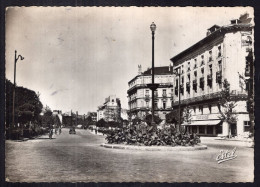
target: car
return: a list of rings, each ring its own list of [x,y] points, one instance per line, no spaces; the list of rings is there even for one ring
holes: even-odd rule
[[[75,128],[70,128],[69,133],[70,134],[76,134]]]

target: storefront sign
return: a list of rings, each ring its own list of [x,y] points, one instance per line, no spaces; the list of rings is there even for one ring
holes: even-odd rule
[[[196,120],[208,120],[208,115],[197,115],[196,118]]]

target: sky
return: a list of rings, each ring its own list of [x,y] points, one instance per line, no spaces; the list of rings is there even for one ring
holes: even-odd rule
[[[253,8],[247,7],[232,7],[228,8],[222,7],[214,8],[200,7],[11,7],[6,10],[6,78],[13,82],[15,50],[24,57],[24,61],[18,60],[16,68],[16,82],[18,86],[22,86],[40,93],[40,99],[44,106],[48,105],[52,110],[62,110],[62,112],[77,111],[81,114],[85,114],[90,111],[96,111],[98,106],[103,104],[108,95],[115,95],[121,100],[122,108],[128,109],[127,98],[128,82],[137,75],[138,65],[142,65],[143,72],[151,66],[152,52],[152,43],[150,26],[153,21],[156,25],[155,38],[155,66],[169,66],[171,58],[205,37],[207,29],[216,24],[221,26],[229,24],[231,19],[235,19],[247,12],[253,18]]]

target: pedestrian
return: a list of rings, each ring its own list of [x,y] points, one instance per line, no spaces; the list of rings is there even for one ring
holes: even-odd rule
[[[97,134],[97,129],[95,129],[95,134]]]
[[[49,138],[52,139],[53,131],[52,127],[49,132]]]

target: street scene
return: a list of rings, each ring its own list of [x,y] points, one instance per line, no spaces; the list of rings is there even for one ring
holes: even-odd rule
[[[5,165],[5,182],[185,182],[254,182],[254,59],[254,9],[249,7],[65,7],[9,7],[6,11],[6,82]]]
[[[31,182],[53,182],[57,181],[64,182],[142,182],[212,182],[217,180],[223,182],[246,181],[252,181],[254,177],[252,168],[254,167],[253,159],[254,155],[252,148],[248,148],[245,143],[233,141],[215,140],[211,138],[202,138],[202,142],[208,146],[208,150],[174,152],[170,151],[154,151],[111,149],[105,148],[100,146],[105,140],[103,135],[97,135],[89,130],[76,130],[76,135],[69,134],[69,129],[62,129],[61,135],[54,135],[54,139],[50,140],[47,135],[34,140],[30,140],[23,142],[6,141],[6,149],[11,150],[6,153],[7,162],[6,174],[8,181]],[[216,158],[221,150],[232,150],[236,147],[237,158],[218,164]]]

